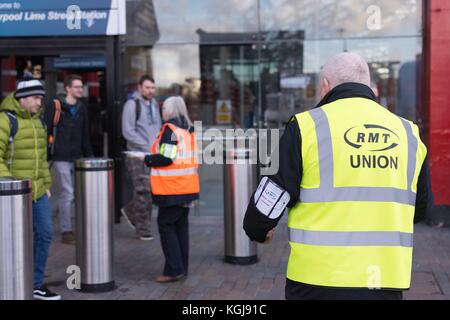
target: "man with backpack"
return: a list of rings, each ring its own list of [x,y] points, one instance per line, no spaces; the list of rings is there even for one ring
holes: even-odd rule
[[[53,203],[55,211],[58,212],[59,223],[62,234],[61,239],[62,243],[69,244],[75,244],[75,239],[72,226],[71,214],[74,203],[74,160],[84,157],[92,157],[93,153],[90,141],[89,132],[88,110],[80,100],[83,94],[83,85],[82,78],[77,75],[69,75],[64,81],[64,86],[67,94],[64,100],[55,99],[46,106],[44,117],[48,132],[49,138],[49,159],[51,162],[51,169],[52,177],[54,182],[52,188],[54,195]]]
[[[43,123],[40,118],[40,110],[45,92],[44,88],[38,80],[29,79],[19,82],[16,91],[7,96],[0,106],[0,177],[10,177],[32,179],[32,196],[34,271],[34,298],[42,300],[58,300],[62,297],[52,292],[43,285],[44,274],[53,233],[52,226],[51,208],[49,203],[51,180],[47,159],[47,134]]]
[[[145,166],[143,160],[146,154],[150,153],[152,145],[162,125],[161,114],[159,106],[157,102],[154,98],[155,88],[155,82],[153,78],[149,76],[142,76],[139,82],[138,90],[124,106],[122,117],[122,133],[127,142],[126,165],[132,180],[134,191],[133,199],[120,211],[132,227],[136,229],[136,234],[139,239],[144,240],[153,240],[150,225],[151,221],[152,201],[151,196],[148,170]]]

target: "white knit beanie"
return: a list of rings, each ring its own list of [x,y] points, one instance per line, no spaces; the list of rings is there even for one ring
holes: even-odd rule
[[[45,96],[45,90],[41,82],[35,79],[26,79],[19,82],[18,83],[17,88],[15,94],[15,98],[18,99],[36,95]]]

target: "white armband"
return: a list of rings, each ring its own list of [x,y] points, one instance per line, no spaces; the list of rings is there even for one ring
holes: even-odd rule
[[[260,213],[273,220],[278,219],[282,215],[290,200],[290,194],[274,182],[265,176],[261,181],[261,182],[255,194],[254,200],[256,207]]]

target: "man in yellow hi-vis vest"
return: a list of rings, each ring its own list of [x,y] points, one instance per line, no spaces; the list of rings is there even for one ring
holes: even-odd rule
[[[433,201],[429,185],[429,171],[426,159],[426,148],[420,139],[418,127],[413,123],[394,114],[378,104],[370,85],[370,74],[368,65],[360,56],[350,53],[341,53],[331,58],[323,68],[320,79],[322,100],[315,109],[293,116],[279,144],[279,170],[276,175],[263,177],[249,204],[244,221],[244,228],[250,239],[263,243],[271,241],[276,226],[286,208],[289,208],[288,221],[290,253],[287,272],[286,299],[402,299],[402,290],[410,289],[413,247],[413,225],[425,217],[427,206]]]

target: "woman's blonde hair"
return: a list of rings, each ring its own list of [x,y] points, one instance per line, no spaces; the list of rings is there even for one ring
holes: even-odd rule
[[[171,97],[165,100],[163,104],[163,116],[166,115],[167,119],[163,119],[166,121],[169,120],[173,118],[176,118],[182,121],[183,117],[191,128],[193,125],[192,121],[190,120],[185,102],[183,98],[179,96],[174,96],[176,97]]]

